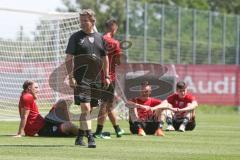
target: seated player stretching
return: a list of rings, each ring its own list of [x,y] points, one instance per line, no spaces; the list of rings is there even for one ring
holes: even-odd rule
[[[49,118],[43,118],[40,114],[38,108],[35,101],[37,100],[39,90],[37,82],[26,80],[23,85],[23,89],[22,93],[20,97],[19,106],[20,121],[18,133],[13,137],[22,137],[23,135],[28,136],[33,136],[37,134],[40,136],[54,136],[58,137],[63,136],[68,136],[77,135],[78,129],[74,124],[69,121],[69,117],[67,113],[66,114],[62,113],[65,120],[63,120],[63,118],[58,117],[57,120],[51,120],[52,115],[47,117]],[[67,104],[65,100],[60,100],[62,101],[57,102],[50,111],[49,115],[54,111],[57,109],[60,111],[68,111],[67,108]]]
[[[188,93],[187,92],[187,85],[182,81],[181,81],[176,84],[176,93],[173,94],[168,97],[166,101],[170,104],[172,108],[171,111],[169,110],[166,111],[166,121],[168,125],[167,128],[168,131],[171,131],[178,130],[182,132],[185,132],[185,130],[192,130],[194,129],[196,124],[195,119],[195,110],[198,105],[197,101],[196,101],[195,97]]]
[[[166,109],[171,109],[166,101],[163,103],[161,103],[161,100],[154,98],[150,97],[151,93],[151,85],[146,81],[141,84],[141,89],[140,96],[136,98],[129,100],[127,104],[127,107],[129,107],[129,113],[130,117],[129,118],[130,130],[132,134],[137,134],[140,136],[144,136],[147,134],[153,134],[157,136],[164,136],[163,130],[162,129],[165,117],[163,115],[163,110]]]

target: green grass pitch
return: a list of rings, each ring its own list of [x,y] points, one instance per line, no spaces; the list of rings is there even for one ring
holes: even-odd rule
[[[164,137],[149,136],[143,137],[136,136],[129,133],[128,124],[125,120],[120,121],[121,127],[128,133],[121,138],[117,138],[112,134],[110,140],[96,139],[97,147],[96,149],[90,149],[77,146],[74,145],[75,138],[50,138],[32,137],[14,138],[10,136],[16,133],[18,126],[18,122],[0,122],[0,160],[80,160],[78,159],[86,160],[90,159],[103,160],[170,160],[181,160],[185,159],[198,160],[240,160],[240,114],[235,111],[224,110],[213,108],[209,110],[203,107],[203,109],[198,109],[197,116],[197,125],[195,130],[191,132],[187,132],[183,133],[179,132],[166,132]],[[110,122],[107,122],[104,131],[108,131],[113,132]],[[96,122],[95,120],[92,125],[95,126]]]

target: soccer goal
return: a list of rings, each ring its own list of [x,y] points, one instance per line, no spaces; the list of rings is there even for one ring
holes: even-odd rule
[[[78,13],[46,13],[0,8],[0,20],[5,22],[5,27],[1,27],[4,32],[0,36],[0,115],[0,119],[15,119],[19,117],[18,112],[18,102],[22,89],[22,85],[25,80],[35,80],[40,85],[40,93],[38,103],[41,113],[46,113],[55,101],[60,98],[71,98],[72,94],[72,90],[63,82],[67,76],[64,64],[66,46],[70,35],[80,29]],[[18,30],[13,31],[13,24],[7,24],[12,21],[19,23]],[[6,21],[6,18],[11,19],[10,21]],[[18,19],[22,19],[20,23]],[[12,37],[8,36],[14,34]]]

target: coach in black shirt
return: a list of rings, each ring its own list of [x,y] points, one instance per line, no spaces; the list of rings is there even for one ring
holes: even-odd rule
[[[104,43],[100,34],[94,31],[95,20],[95,13],[89,9],[84,9],[80,14],[80,20],[81,30],[75,33],[70,37],[66,51],[66,65],[67,71],[69,75],[69,85],[74,88],[74,96],[75,104],[81,106],[80,125],[79,133],[76,139],[75,143],[76,145],[85,146],[83,139],[84,134],[86,133],[88,140],[88,148],[95,148],[96,146],[91,130],[91,126],[90,113],[91,107],[90,103],[93,98],[98,99],[97,97],[93,97],[97,90],[96,85],[101,83],[101,70],[103,70],[105,76],[103,81],[107,88],[110,83],[108,74],[109,68],[108,59],[104,47]]]

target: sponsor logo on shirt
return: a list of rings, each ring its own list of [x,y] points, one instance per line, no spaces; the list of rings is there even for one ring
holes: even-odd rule
[[[84,39],[80,39],[80,44],[83,44],[84,43]]]
[[[92,43],[94,43],[94,37],[88,37],[89,41]]]

